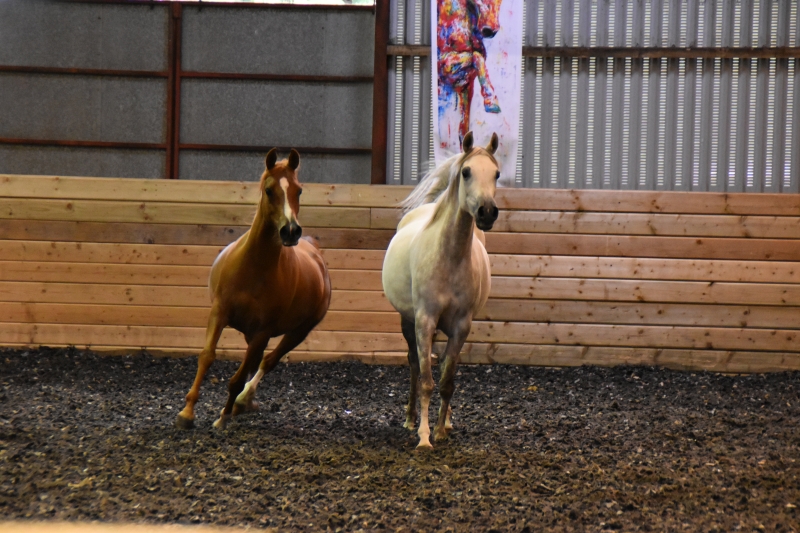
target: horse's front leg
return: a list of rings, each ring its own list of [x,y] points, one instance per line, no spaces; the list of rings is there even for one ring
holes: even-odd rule
[[[450,404],[454,389],[454,377],[461,350],[470,330],[471,320],[466,320],[455,329],[453,335],[449,338],[440,363],[441,372],[439,389],[441,398],[441,402],[437,422],[434,429],[434,441],[445,440],[452,429],[450,417],[452,412]]]
[[[229,394],[227,402],[220,415],[220,418],[214,423],[214,427],[218,429],[224,429],[232,417],[234,404],[237,397],[243,390],[249,374],[254,372],[259,363],[270,338],[270,334],[261,332],[253,336],[248,345],[245,357],[239,368],[229,382]],[[245,410],[241,409],[236,414]]]
[[[434,387],[434,382],[432,377],[431,360],[432,343],[436,328],[436,319],[423,313],[417,312],[415,319],[415,326],[418,356],[420,371],[420,424],[418,430],[419,442],[416,449],[433,449],[430,440],[429,413],[430,400]]]
[[[469,130],[472,128],[470,127],[471,103],[473,95],[473,75],[467,85],[461,88],[460,92],[457,92],[458,96],[461,115],[461,119],[459,125],[459,147]]]
[[[214,305],[211,310],[207,327],[205,345],[198,358],[198,367],[195,379],[193,384],[185,399],[186,403],[184,409],[177,415],[176,426],[183,429],[191,429],[194,425],[194,407],[199,398],[200,387],[206,373],[216,357],[216,347],[222,331],[226,325],[220,309],[218,305]]]
[[[477,71],[479,83],[481,88],[481,92],[484,100],[484,108],[487,113],[500,113],[501,109],[491,81],[489,79],[485,61],[485,56],[476,50],[472,55],[473,63]]]

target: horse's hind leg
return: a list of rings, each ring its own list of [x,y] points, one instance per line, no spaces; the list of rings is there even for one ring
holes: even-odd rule
[[[232,416],[234,404],[235,400],[245,386],[248,375],[254,371],[263,353],[270,338],[269,334],[263,333],[254,336],[250,341],[247,348],[245,357],[239,368],[229,382],[229,394],[227,402],[220,415],[220,418],[214,423],[214,427],[218,429],[224,429]],[[244,411],[246,409],[240,409],[236,414]]]
[[[186,396],[186,404],[183,410],[177,415],[176,426],[183,429],[189,429],[193,427],[194,423],[194,407],[199,398],[199,390],[205,375],[216,357],[215,350],[222,331],[226,325],[222,319],[219,307],[215,305],[210,312],[206,333],[205,345],[198,358],[198,368],[194,382],[190,390]]]
[[[254,397],[256,389],[263,376],[273,370],[282,357],[299,345],[305,339],[316,324],[316,322],[309,327],[307,324],[300,328],[286,334],[275,349],[262,357],[256,373],[247,383],[235,399],[235,409],[243,409],[251,402]]]
[[[406,410],[406,420],[403,426],[410,430],[415,429],[417,414],[418,389],[420,369],[417,350],[416,337],[414,322],[405,320],[401,318],[401,328],[405,339],[408,345],[408,359],[410,371],[410,389],[408,402]]]
[[[450,404],[452,396],[454,392],[454,378],[461,349],[471,328],[468,324],[466,328],[459,328],[448,341],[441,361],[440,392],[441,402],[437,422],[434,429],[434,441],[445,440],[452,429],[450,418],[452,410]]]

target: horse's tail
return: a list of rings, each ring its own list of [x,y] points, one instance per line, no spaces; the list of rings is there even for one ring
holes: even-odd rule
[[[442,165],[432,169],[426,173],[409,195],[398,205],[405,213],[414,209],[424,204],[435,202],[438,198],[447,188],[452,177],[453,168],[457,169],[457,165],[454,164],[462,154],[457,154],[447,159]]]

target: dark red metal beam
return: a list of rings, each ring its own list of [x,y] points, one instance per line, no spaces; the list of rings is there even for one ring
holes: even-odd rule
[[[371,5],[354,5],[350,4],[330,5],[310,5],[296,4],[235,2],[237,3],[190,0],[186,1],[180,0],[61,0],[65,2],[78,3],[103,4],[133,4],[155,6],[161,5],[180,4],[185,6],[200,7],[263,8],[294,9],[331,10],[354,10],[371,11],[375,8]]]
[[[168,77],[168,71],[142,71],[126,70],[104,69],[69,68],[30,66],[0,65],[0,72],[34,74],[66,74],[83,75],[106,76],[131,77],[162,78]]]
[[[298,82],[341,83],[369,83],[373,81],[373,76],[337,76],[315,75],[280,74],[258,73],[227,73],[207,72],[185,71],[181,73],[181,77],[185,78],[208,79],[222,79],[245,80]]]
[[[265,153],[276,146],[273,145],[237,145],[182,143],[178,147],[183,150],[225,151],[252,152],[260,152]],[[293,147],[301,153],[308,153],[338,155],[358,155],[369,154],[373,151],[369,148],[359,148],[361,147],[348,148],[314,147],[308,146],[278,146],[278,151],[288,151]]]
[[[387,49],[389,40],[390,6],[389,0],[376,0],[375,11],[375,30],[374,53],[372,151],[371,184],[386,184],[388,117],[388,60]]]
[[[559,57],[582,58],[599,57],[622,58],[650,58],[654,59],[667,58],[737,58],[746,59],[769,58],[800,58],[800,47],[788,47],[732,48],[712,47],[696,48],[662,47],[635,48],[631,47],[533,47],[529,46],[522,49],[522,56],[527,57]],[[431,46],[413,45],[393,45],[388,47],[387,54],[391,56],[429,56],[431,52]]]
[[[146,143],[126,142],[108,141],[74,140],[33,139],[29,138],[14,138],[0,137],[0,144],[25,145],[52,146],[79,147],[102,148],[141,149],[167,149],[167,144],[161,143]]]

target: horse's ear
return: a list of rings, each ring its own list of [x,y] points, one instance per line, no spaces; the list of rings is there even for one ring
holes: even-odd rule
[[[494,131],[493,133],[490,142],[487,146],[486,149],[490,154],[494,154],[496,151],[499,145],[499,140],[498,136]]]
[[[467,132],[467,133],[462,141],[462,152],[466,153],[472,150],[474,141],[472,131]]]
[[[296,150],[292,148],[289,155],[288,160],[288,165],[291,170],[295,170],[299,167],[300,161],[300,155]]]
[[[266,156],[265,161],[266,170],[269,171],[274,167],[277,161],[277,148],[272,148]]]

